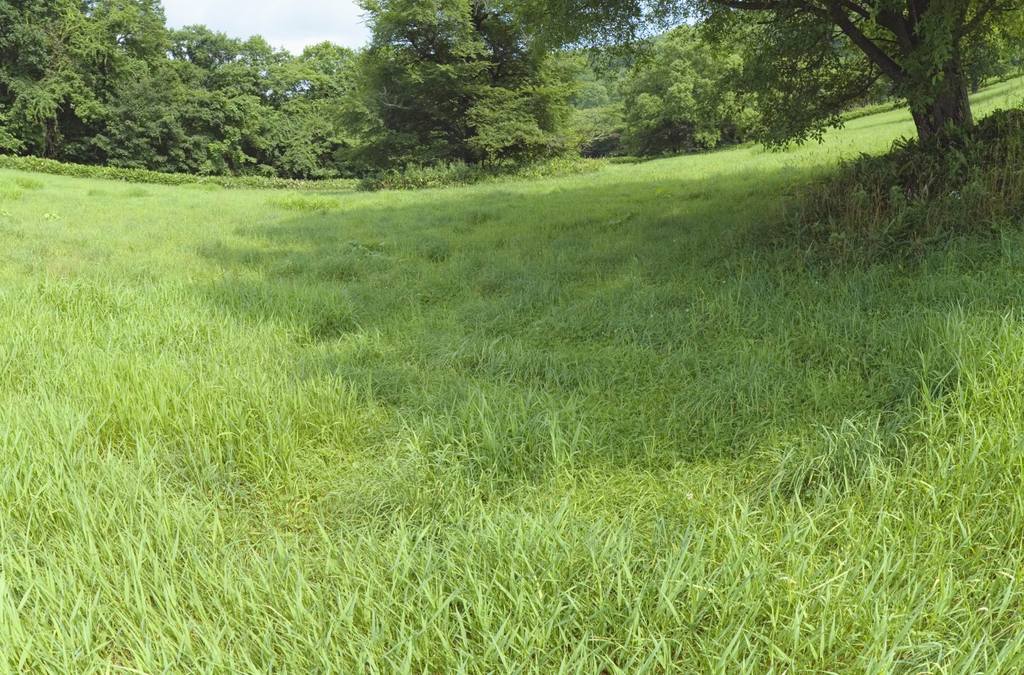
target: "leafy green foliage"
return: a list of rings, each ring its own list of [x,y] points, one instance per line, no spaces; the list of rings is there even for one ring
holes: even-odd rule
[[[919,138],[941,137],[946,126],[970,127],[973,121],[968,98],[968,75],[1005,28],[1018,26],[1021,17],[1022,1],[960,0],[849,0],[830,2],[811,0],[619,0],[604,3],[591,0],[524,0],[520,13],[554,43],[571,44],[585,38],[634,38],[651,25],[686,16],[701,18],[730,48],[742,43],[746,68],[745,89],[755,96],[763,121],[763,139],[774,144],[820,137],[825,129],[842,123],[841,112],[873,91],[882,79],[893,95],[905,101],[913,112]]]
[[[632,60],[618,60],[607,50],[590,49],[560,52],[556,57],[564,62],[566,68],[575,73],[575,91],[571,102],[573,109],[571,128],[581,154],[585,157],[609,157],[622,153],[622,138],[625,126],[620,82],[628,72]]]
[[[637,155],[650,155],[712,149],[720,145],[739,142],[747,137],[753,120],[736,89],[736,80],[743,66],[740,56],[719,45],[711,45],[703,41],[695,29],[684,25],[657,38],[621,84],[624,98],[625,136],[623,143],[627,152]]]
[[[938,241],[967,234],[992,234],[1019,223],[1024,214],[1024,109],[994,112],[971,131],[952,131],[953,136],[940,142],[899,141],[891,153],[875,157],[865,157],[850,163],[802,196],[794,218],[798,227],[797,238],[822,246],[830,257],[869,261],[886,256],[914,256]]]
[[[844,112],[876,97],[879,74],[876,68],[845,41],[837,37],[831,25],[816,18],[800,14],[764,17],[743,12],[720,12],[713,15],[705,27],[705,34],[710,41],[739,51],[742,68],[735,80],[736,87],[758,113],[757,138],[770,146],[783,145],[791,141],[820,140],[827,128],[842,126]]]
[[[408,165],[402,168],[377,173],[360,181],[358,185],[359,189],[365,191],[422,189],[474,184],[512,178],[537,178],[583,174],[599,170],[603,166],[602,161],[566,156],[525,164],[516,163],[472,165],[459,162],[437,164],[429,166]]]
[[[330,178],[348,172],[339,155],[349,145],[337,117],[336,108],[353,86],[355,64],[353,52],[327,44],[312,47],[297,58],[272,49],[260,37],[241,42],[198,26],[170,34],[172,59],[157,62],[146,77],[124,82],[102,142],[113,165],[203,174],[254,174],[300,178]]]
[[[574,111],[573,124],[583,156],[602,157],[620,155],[653,156],[705,150],[743,141],[756,135],[758,120],[739,87],[743,61],[737,47],[705,40],[705,31],[689,26],[681,26],[629,48],[595,48],[570,52],[559,58],[575,63],[577,72],[577,93],[573,100]]]
[[[343,129],[338,114],[354,85],[356,60],[352,51],[326,44],[312,47],[297,57],[273,49],[262,39],[236,40],[198,25],[173,32],[165,27],[163,11],[157,0],[97,0],[83,4],[69,0],[16,3],[0,0],[0,150],[70,162],[206,175],[257,175],[293,178],[331,178],[351,173],[342,156],[352,140]]]
[[[353,189],[357,181],[350,179],[336,179],[308,181],[262,176],[232,176],[171,173],[112,166],[100,166],[66,163],[44,158],[0,155],[0,168],[54,175],[163,185],[202,185],[229,188],[289,189],[340,191]]]
[[[0,139],[6,147],[35,154],[56,155],[66,143],[74,143],[76,134],[90,131],[103,110],[101,89],[109,82],[103,72],[130,66],[134,58],[126,52],[133,44],[127,42],[124,50],[101,39],[110,14],[105,10],[107,2],[98,3],[96,20],[89,20],[76,0],[29,0],[22,2],[0,1],[0,119],[4,126]]]
[[[545,55],[531,48],[523,26],[505,5],[474,0],[384,0],[364,3],[373,27],[373,43],[363,57],[366,145],[358,152],[370,166],[384,168],[452,162],[532,161],[565,152],[570,142],[564,130],[568,118],[572,79]]]
[[[295,56],[272,48],[259,36],[242,41],[197,25],[169,31],[159,0],[60,0],[56,2],[0,0],[0,152],[37,156],[66,162],[175,173],[317,179],[347,177],[414,164],[457,162],[500,164],[533,162],[574,149],[571,134],[566,131],[573,76],[543,52],[531,47],[525,29],[508,7],[471,0],[395,0],[367,5],[375,27],[374,46],[361,54],[329,44],[316,45]]]

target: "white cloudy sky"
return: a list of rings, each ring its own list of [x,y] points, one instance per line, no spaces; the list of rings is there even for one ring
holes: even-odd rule
[[[215,30],[243,38],[255,34],[263,35],[272,45],[286,48],[298,54],[305,46],[327,40],[349,47],[361,47],[368,39],[369,32],[362,19],[362,12],[353,0],[163,0],[169,26],[176,27],[193,24],[204,24]]]

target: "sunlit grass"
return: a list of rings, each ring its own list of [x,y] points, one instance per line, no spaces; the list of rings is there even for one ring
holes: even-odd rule
[[[436,191],[322,196],[101,182],[0,172],[0,649],[5,671],[517,672],[1020,671],[1024,650],[1021,576],[1024,572],[1024,234],[938,247],[912,269],[883,264],[857,269],[809,261],[798,247],[767,243],[793,187],[857,152],[880,152],[911,126],[899,111],[856,119],[826,142],[776,154],[753,148],[604,169],[599,174]],[[983,110],[1018,101],[1019,81],[983,92]]]

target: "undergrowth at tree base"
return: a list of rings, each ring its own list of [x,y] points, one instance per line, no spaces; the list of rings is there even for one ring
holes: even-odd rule
[[[881,259],[916,258],[936,245],[965,235],[990,235],[1017,224],[1024,215],[1024,109],[997,110],[968,131],[951,131],[941,139],[927,144],[914,140],[896,140],[891,152],[880,156],[863,156],[840,167],[838,171],[822,181],[812,184],[797,197],[790,222],[801,245],[830,259],[849,262],[870,262]]]

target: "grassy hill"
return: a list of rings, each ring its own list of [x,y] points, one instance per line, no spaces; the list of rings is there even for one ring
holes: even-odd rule
[[[903,111],[860,117],[819,144],[775,154],[752,148],[605,169],[585,176],[422,192],[337,195],[125,184],[0,171],[0,655],[3,670],[137,672],[656,672],[949,671],[1020,672],[1024,655],[1024,233],[950,241],[914,264],[837,265],[815,259],[777,236],[792,188],[858,152],[879,152],[912,127]],[[979,110],[1020,102],[1018,80],[982,92]]]

